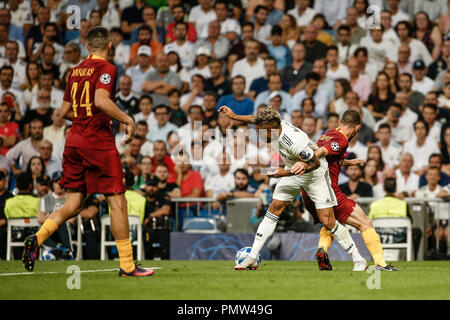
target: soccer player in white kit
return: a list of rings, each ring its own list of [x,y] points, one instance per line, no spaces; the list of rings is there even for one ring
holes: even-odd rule
[[[288,173],[284,170],[278,170],[271,175],[281,178],[275,188],[272,201],[266,213],[257,230],[251,252],[244,261],[234,267],[236,270],[257,269],[256,258],[267,240],[274,232],[280,216],[284,210],[296,197],[304,189],[315,204],[319,219],[323,226],[329,230],[346,252],[357,249],[347,229],[334,218],[333,206],[337,205],[336,197],[332,189],[328,169],[328,165],[325,158],[318,159],[313,152],[318,146],[311,141],[303,131],[282,119],[279,113],[271,108],[266,109],[254,116],[236,115],[228,106],[221,106],[219,112],[225,113],[230,119],[254,124],[261,135],[261,130],[266,130],[267,142],[278,142],[279,153],[285,163]]]

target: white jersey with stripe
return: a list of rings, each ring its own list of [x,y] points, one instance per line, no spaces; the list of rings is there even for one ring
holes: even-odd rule
[[[314,154],[314,150],[318,149],[318,147],[314,142],[310,140],[306,133],[285,120],[281,121],[282,130],[281,134],[278,139],[278,151],[284,162],[286,166],[286,169],[290,169],[296,162],[301,161],[307,162],[307,161],[311,160]]]

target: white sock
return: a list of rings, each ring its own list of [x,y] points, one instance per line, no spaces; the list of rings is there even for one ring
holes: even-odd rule
[[[332,235],[333,234],[340,245],[346,252],[352,256],[352,260],[354,261],[358,261],[363,260],[363,259],[358,250],[348,230],[342,225],[337,221],[336,220],[336,224],[331,231]]]
[[[265,217],[261,222],[257,230],[252,248],[252,249],[249,255],[251,258],[256,259],[256,258],[260,252],[266,241],[274,232],[279,219],[279,217],[267,211]]]

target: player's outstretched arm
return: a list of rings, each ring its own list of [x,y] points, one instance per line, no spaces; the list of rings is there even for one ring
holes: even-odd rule
[[[362,165],[366,163],[366,161],[359,159],[353,159],[349,160],[345,159],[347,160],[343,160],[341,164],[343,166],[360,165]]]
[[[252,115],[236,115],[233,111],[232,109],[227,106],[222,106],[219,108],[219,112],[221,112],[227,115],[230,119],[240,121],[242,122],[254,124],[254,119],[255,121],[256,117]]]
[[[95,90],[95,104],[100,110],[106,114],[111,118],[120,122],[126,124],[126,136],[124,142],[126,144],[130,143],[133,140],[135,132],[135,126],[134,119],[121,110],[117,106],[110,98],[110,94],[107,90],[99,88]]]

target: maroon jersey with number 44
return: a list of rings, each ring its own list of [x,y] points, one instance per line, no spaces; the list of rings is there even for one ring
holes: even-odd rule
[[[110,124],[110,117],[101,111],[95,104],[95,89],[104,89],[108,91],[113,101],[115,94],[115,86],[117,75],[117,68],[99,56],[89,55],[85,60],[71,70],[64,96],[64,100],[72,104],[73,118],[72,127],[66,140],[66,146],[101,150],[110,150],[116,148],[114,136]]]
[[[336,194],[341,191],[338,185],[338,180],[341,164],[341,162],[345,159],[346,151],[348,147],[349,143],[345,135],[341,131],[337,130],[329,130],[318,139],[317,143],[318,147],[325,147],[328,151],[329,155],[326,157],[328,164],[329,172],[333,190]]]

